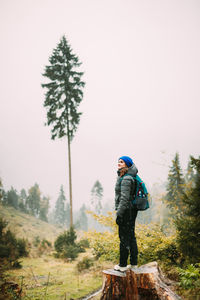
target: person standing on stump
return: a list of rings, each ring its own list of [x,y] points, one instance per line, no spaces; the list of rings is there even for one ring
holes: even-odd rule
[[[131,202],[134,196],[136,189],[136,182],[133,177],[135,177],[138,171],[131,158],[127,156],[121,156],[118,161],[118,176],[117,181],[115,187],[115,208],[117,217],[116,218],[116,222],[119,228],[120,249],[120,258],[119,265],[115,265],[114,270],[123,272],[130,268],[137,267],[137,261],[138,251],[136,239],[135,234],[135,222],[138,212]],[[130,265],[126,264],[130,253]]]

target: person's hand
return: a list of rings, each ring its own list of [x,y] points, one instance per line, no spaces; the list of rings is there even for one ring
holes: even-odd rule
[[[119,216],[117,216],[116,220],[116,224],[119,225],[122,223],[122,218]]]

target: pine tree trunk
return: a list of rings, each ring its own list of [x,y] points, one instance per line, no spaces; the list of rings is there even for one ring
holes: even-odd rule
[[[136,269],[129,270],[124,273],[112,270],[113,269],[103,271],[104,277],[104,283],[101,298],[101,300],[164,300],[177,300],[182,298],[177,295],[168,287],[162,274],[158,267],[157,262],[153,262],[142,266]]]
[[[73,225],[73,216],[72,201],[72,179],[71,164],[71,151],[70,144],[69,129],[68,131],[68,137],[67,135],[68,141],[68,157],[69,173],[69,188],[70,204],[70,227],[74,226]]]

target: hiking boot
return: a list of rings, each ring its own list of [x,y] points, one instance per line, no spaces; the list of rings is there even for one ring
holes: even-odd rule
[[[127,266],[123,267],[119,265],[115,265],[114,268],[115,271],[125,272],[127,270]]]

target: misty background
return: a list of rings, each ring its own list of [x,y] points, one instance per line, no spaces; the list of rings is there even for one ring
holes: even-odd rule
[[[45,127],[46,112],[43,106],[44,100],[44,90],[40,87],[44,80],[42,74],[49,57],[64,34],[82,63],[81,70],[85,72],[83,80],[87,83],[84,89],[84,97],[79,109],[83,114],[77,131],[71,145],[72,155],[72,180],[74,208],[78,208],[84,203],[89,203],[92,186],[98,178],[104,189],[104,200],[114,202],[114,189],[118,158],[123,155],[131,156],[140,173],[150,190],[154,183],[161,183],[166,180],[170,163],[177,150],[180,155],[181,166],[186,169],[189,155],[200,156],[200,123],[199,119],[200,103],[200,87],[199,83],[200,73],[200,2],[196,0],[178,0],[110,1],[100,0],[50,1],[0,0],[0,28],[1,40],[0,55],[1,59],[0,78],[1,83],[0,96],[0,174],[5,190],[13,186],[19,191],[23,188],[28,189],[37,181],[42,192],[51,197],[51,206],[55,202],[58,196],[60,185],[63,184],[68,199],[67,139],[52,141],[49,127]]]

